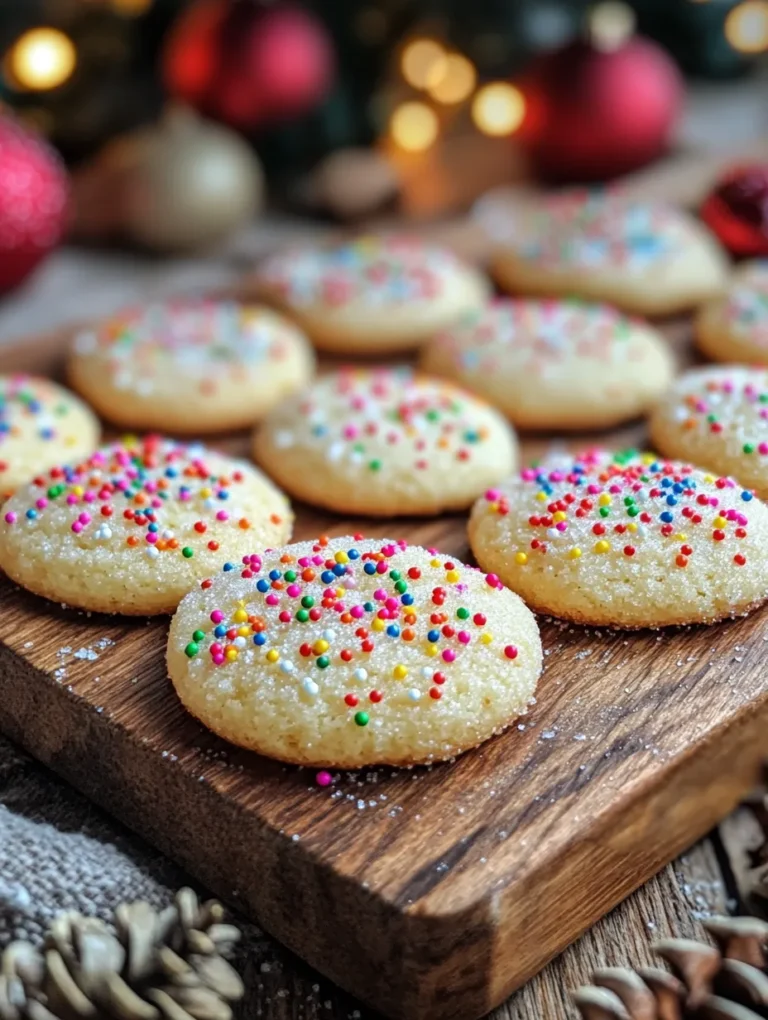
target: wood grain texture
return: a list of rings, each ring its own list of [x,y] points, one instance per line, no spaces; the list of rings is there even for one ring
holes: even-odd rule
[[[163,653],[167,624],[89,616],[55,608],[4,583],[0,588],[0,725],[6,733],[184,865],[216,892],[255,916],[266,929],[336,982],[393,1017],[461,1018],[482,1015],[539,970],[555,954],[732,808],[757,775],[768,719],[768,683],[763,675],[768,623],[765,613],[716,627],[627,635],[541,621],[547,663],[534,712],[516,728],[451,765],[407,771],[372,769],[341,777],[331,791],[318,789],[308,772],[278,765],[225,745],[184,714],[164,674]],[[390,524],[341,520],[301,509],[296,538],[363,530],[371,536],[391,533],[468,558],[463,517]],[[0,368],[56,372],[62,334],[1,353]],[[524,989],[508,1017],[527,1016]],[[622,443],[638,435],[629,430],[606,439]],[[525,447],[532,456],[548,444],[543,439]]]

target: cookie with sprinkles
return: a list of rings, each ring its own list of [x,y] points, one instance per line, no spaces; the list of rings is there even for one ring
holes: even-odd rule
[[[298,327],[267,307],[230,301],[201,298],[178,298],[123,310],[112,317],[81,331],[74,339],[67,367],[72,385],[106,418],[123,428],[191,433],[210,433],[248,427],[261,418],[286,395],[304,386],[314,374],[314,356],[310,344]]]
[[[500,299],[435,337],[423,350],[421,364],[425,371],[450,378],[500,408],[515,426],[525,429],[578,430],[613,426],[643,414],[670,385],[675,364],[663,336],[646,324],[627,317],[607,305],[548,299]]]
[[[571,459],[553,458],[488,491],[473,507],[469,524],[470,545],[481,568],[493,571],[536,610],[580,623],[632,628],[704,623],[745,614],[768,598],[768,508],[732,478],[708,473],[681,462],[664,460],[632,451],[616,454],[597,449]]]
[[[666,456],[683,459],[721,473],[731,475],[763,499],[768,498],[768,371],[740,366],[693,369],[677,379],[650,419],[651,438],[654,448]]]
[[[157,437],[103,446],[87,459],[72,466],[52,468],[16,491],[0,510],[0,566],[10,578],[34,593],[76,608],[141,616],[173,611],[182,597],[201,579],[220,569],[225,561],[237,562],[255,550],[282,544],[290,538],[293,516],[286,498],[253,466],[199,446],[185,446]]]
[[[517,464],[517,446],[514,434],[500,413],[452,384],[415,374],[409,367],[387,369],[345,369],[322,377],[306,390],[287,399],[269,415],[254,437],[254,459],[287,491],[303,501],[335,511],[376,516],[421,515],[467,508],[486,487],[505,477]]]
[[[768,366],[768,259],[743,264],[734,275],[730,286],[725,294],[710,301],[700,309],[694,325],[697,345],[703,354],[715,361]]]
[[[43,471],[63,461],[77,460],[92,452],[99,442],[100,427],[97,419],[88,407],[72,393],[48,379],[27,375],[0,375],[0,495],[8,495],[18,486],[30,480],[36,472]]]
[[[370,235],[332,248],[307,248],[281,253],[265,261],[252,280],[257,294],[287,312],[303,327],[320,350],[355,355],[376,355],[416,348],[435,332],[452,324],[464,314],[481,306],[490,291],[484,276],[445,249],[412,237]]]
[[[378,764],[407,765],[448,759],[486,740],[527,710],[541,669],[542,649],[536,620],[522,601],[498,580],[435,550],[388,540],[366,540],[357,535],[295,544],[246,559],[237,568],[205,581],[183,599],[171,624],[167,655],[169,675],[184,706],[214,732],[234,743],[284,761],[315,766],[355,767]]]
[[[499,286],[512,293],[557,297],[574,296],[611,303],[627,312],[646,315],[664,315],[685,311],[718,294],[725,285],[728,261],[714,238],[702,224],[680,210],[658,204],[639,202],[612,190],[570,189],[523,203],[503,204],[498,196],[489,196],[476,207],[476,215],[497,245],[490,268]]]

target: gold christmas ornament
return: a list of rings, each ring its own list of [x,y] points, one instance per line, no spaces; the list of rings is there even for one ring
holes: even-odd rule
[[[224,923],[224,909],[216,900],[200,904],[194,891],[185,887],[177,893],[173,905],[159,912],[145,902],[123,903],[114,912],[114,935],[102,921],[75,913],[63,913],[52,923],[41,951],[25,941],[11,942],[0,958],[0,1020],[202,1020],[231,1020],[231,1003],[242,998],[244,987],[238,974],[225,958],[241,935],[237,927]]]

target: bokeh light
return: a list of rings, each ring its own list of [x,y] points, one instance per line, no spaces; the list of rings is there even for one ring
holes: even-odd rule
[[[70,78],[75,68],[77,59],[74,45],[66,35],[57,29],[45,27],[28,30],[18,39],[9,52],[7,63],[14,84],[30,90],[42,91],[52,89],[62,84]]]
[[[445,68],[442,77],[433,85],[429,87],[429,94],[435,100],[444,104],[455,104],[463,101],[469,96],[475,87],[477,74],[474,65],[463,55],[456,53],[449,53],[446,57]]]
[[[506,82],[495,82],[483,86],[476,94],[472,104],[472,118],[479,130],[488,135],[501,136],[510,134],[518,129],[524,118],[526,106],[524,96],[518,88]]]
[[[751,54],[758,53],[768,50],[768,0],[746,0],[732,9],[728,14],[725,21],[725,35],[730,45],[739,52]]]
[[[432,145],[437,137],[439,126],[438,119],[434,111],[424,103],[416,101],[410,101],[402,104],[395,109],[390,120],[390,133],[394,141],[403,149],[410,152],[424,151]]]
[[[154,0],[111,0],[111,5],[114,11],[119,14],[131,17],[136,17],[142,15],[149,9]]]
[[[445,50],[437,41],[430,39],[418,39],[407,44],[402,53],[401,60],[401,69],[406,82],[416,89],[426,89],[435,87],[445,76],[448,62]]]
[[[635,13],[629,5],[618,0],[608,0],[598,4],[588,14],[588,27],[590,39],[593,45],[600,50],[607,51],[618,49],[629,39],[635,29],[636,21]]]

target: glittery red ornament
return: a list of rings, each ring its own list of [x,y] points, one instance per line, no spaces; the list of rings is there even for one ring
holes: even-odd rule
[[[0,264],[0,293],[17,286],[60,241],[66,222],[68,191],[68,181],[65,169],[56,152],[40,139],[9,118],[2,117],[0,121]]]
[[[635,36],[614,49],[604,51],[583,39],[536,59],[523,85],[528,111],[521,138],[526,142],[536,169],[543,178],[565,182],[602,180],[640,167],[663,154],[682,103],[683,89],[681,77],[670,57],[650,40]]]
[[[725,247],[735,255],[750,257],[768,255],[768,164],[755,164],[734,168],[718,181],[701,207],[701,217],[718,237]]]
[[[167,43],[163,59],[164,78],[170,93],[209,114],[241,128],[249,128],[303,114],[321,102],[332,84],[335,63],[332,42],[321,21],[303,8],[291,5],[263,6],[254,0],[201,0],[180,18]]]

